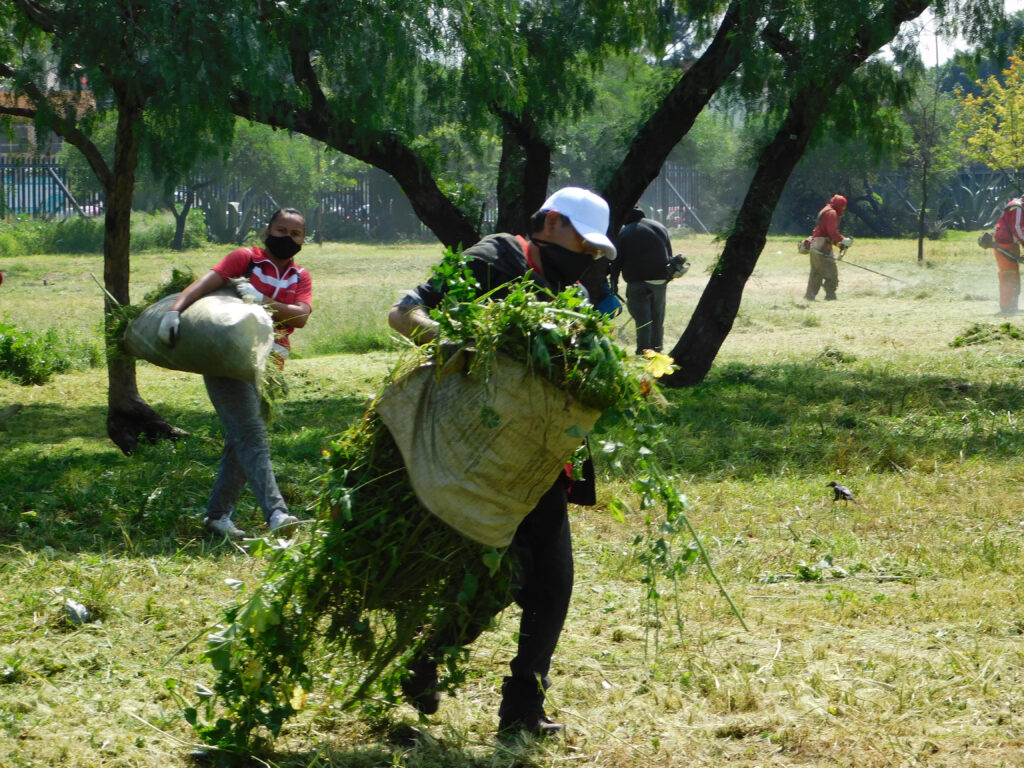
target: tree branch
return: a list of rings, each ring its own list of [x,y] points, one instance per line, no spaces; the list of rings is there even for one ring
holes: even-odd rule
[[[32,22],[43,31],[52,34],[56,33],[58,28],[57,17],[55,13],[48,7],[33,0],[14,0],[14,3],[25,12]]]
[[[762,31],[762,36],[768,44],[770,48],[776,52],[783,60],[787,66],[791,68],[795,66],[798,60],[798,50],[796,45],[787,37],[783,34],[775,21],[770,21]]]
[[[47,126],[66,141],[80,151],[104,188],[105,193],[109,191],[113,177],[112,171],[99,149],[79,128],[75,119],[58,113],[55,102],[33,82],[27,81],[20,84],[21,88],[28,99],[36,106],[32,109],[14,106],[0,108],[0,113],[35,120],[43,113],[48,117]],[[19,79],[19,72],[7,64],[0,63],[0,77],[8,78],[15,81]]]
[[[249,93],[236,91],[229,101],[232,112],[238,116],[276,128],[292,130],[320,141],[341,152],[386,172],[399,184],[420,220],[430,228],[443,244],[451,247],[468,246],[480,239],[479,231],[439,188],[427,163],[395,134],[377,129],[366,129],[350,119],[342,118],[334,114],[338,108],[328,100],[326,108],[318,110],[311,107],[300,108],[287,101],[280,100],[267,104],[260,103]]]
[[[658,175],[670,152],[689,131],[701,111],[721,85],[738,67],[742,58],[742,42],[737,40],[738,32],[751,27],[753,18],[744,11],[745,0],[732,0],[712,42],[698,60],[682,75],[654,113],[636,133],[623,159],[602,191],[611,208],[611,232],[617,233],[626,215],[647,187]]]

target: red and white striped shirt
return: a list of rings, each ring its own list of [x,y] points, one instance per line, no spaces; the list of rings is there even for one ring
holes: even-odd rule
[[[284,269],[279,269],[264,249],[258,247],[237,249],[224,258],[211,269],[225,279],[248,276],[251,284],[274,301],[289,304],[305,303],[312,308],[312,282],[308,272],[303,268],[290,261]],[[294,330],[293,326],[277,326],[275,336],[275,342],[286,349],[290,349],[289,337]]]

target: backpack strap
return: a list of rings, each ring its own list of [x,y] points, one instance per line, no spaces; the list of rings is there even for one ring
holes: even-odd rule
[[[247,279],[251,277],[252,272],[254,271],[255,265],[255,257],[256,255],[254,250],[250,247],[250,260],[248,265],[242,276]]]

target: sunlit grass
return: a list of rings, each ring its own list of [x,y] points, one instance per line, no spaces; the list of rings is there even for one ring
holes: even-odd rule
[[[632,544],[641,513],[618,523],[607,510],[615,495],[626,495],[631,462],[626,431],[598,437],[628,444],[615,455],[599,453],[599,506],[573,509],[578,585],[553,670],[549,711],[568,724],[568,735],[547,744],[498,746],[493,738],[501,678],[514,651],[515,611],[474,646],[469,681],[427,724],[402,705],[384,724],[323,708],[314,691],[311,710],[288,724],[271,762],[284,766],[615,766],[1012,766],[1024,755],[1024,477],[1021,420],[1024,343],[1002,335],[971,347],[949,345],[975,324],[998,326],[995,260],[968,235],[926,245],[926,263],[917,265],[916,243],[858,239],[846,258],[890,277],[840,264],[839,302],[804,302],[807,264],[791,239],[771,240],[745,292],[739,317],[708,379],[698,387],[670,392],[654,449],[677,473],[693,522],[751,631],[744,632],[702,567],[691,570],[659,624],[648,611]],[[21,387],[0,378],[0,403],[24,406],[0,427],[0,590],[0,765],[191,766],[191,734],[174,694],[211,681],[194,642],[237,595],[225,579],[255,583],[261,562],[235,547],[203,536],[200,520],[221,445],[220,429],[198,377],[139,365],[139,387],[146,400],[191,435],[180,443],[145,446],[127,459],[105,438],[106,382],[103,368],[60,375],[41,387]],[[306,246],[300,260],[315,278],[314,315],[295,336],[296,358],[287,367],[291,388],[271,427],[272,452],[284,492],[295,509],[308,513],[317,500],[323,446],[358,417],[397,355],[386,325],[386,309],[400,292],[423,280],[440,247]],[[56,325],[92,339],[100,320],[97,258],[18,257],[0,292],[0,316],[37,331]],[[695,265],[669,289],[668,342],[681,334],[720,246],[701,236],[674,243]],[[180,265],[203,271],[223,254],[214,250],[135,257],[133,295],[141,296]],[[68,597],[86,604],[100,620],[77,628],[63,618]],[[417,725],[425,735],[413,749],[387,739],[394,725]],[[853,489],[859,503],[834,502],[825,483],[836,478]],[[238,519],[260,534],[260,515],[247,494]],[[618,321],[628,349],[633,329],[625,315]]]

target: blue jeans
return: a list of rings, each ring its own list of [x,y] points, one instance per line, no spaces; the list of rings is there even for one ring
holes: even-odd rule
[[[253,383],[222,377],[204,376],[204,381],[210,399],[225,430],[225,441],[216,478],[207,507],[207,516],[215,519],[231,515],[246,483],[248,483],[267,521],[275,511],[287,512],[287,506],[279,490],[271,464],[264,422],[260,413],[260,398]]]
[[[636,354],[642,354],[647,348],[661,353],[663,346],[663,328],[665,316],[667,283],[655,284],[644,282],[627,283],[626,292],[627,308],[636,325]]]

